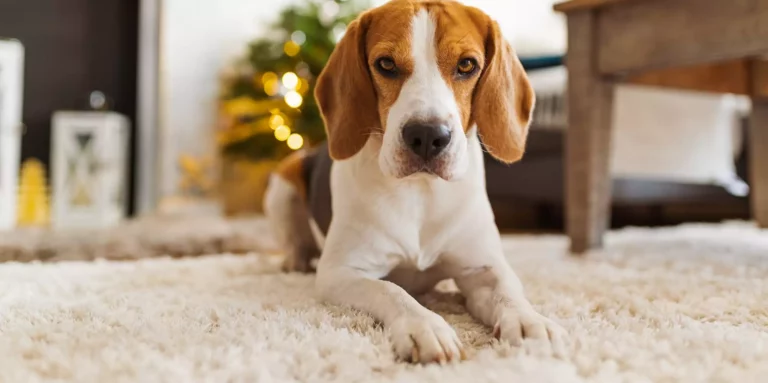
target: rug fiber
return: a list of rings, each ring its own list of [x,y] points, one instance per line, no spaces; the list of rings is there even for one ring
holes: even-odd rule
[[[445,317],[457,330],[469,353],[467,362],[445,366],[415,366],[395,361],[385,332],[370,317],[348,309],[323,305],[314,300],[312,276],[279,274],[279,258],[254,253],[243,255],[220,254],[193,258],[157,258],[126,262],[0,263],[0,382],[423,382],[702,382],[758,382],[768,377],[768,234],[742,222],[720,225],[693,225],[655,230],[635,229],[609,234],[606,249],[579,260],[566,255],[567,240],[560,236],[505,236],[505,246],[509,260],[524,282],[529,298],[540,311],[561,323],[570,334],[567,359],[554,359],[542,353],[540,345],[531,342],[518,349],[491,339],[491,330],[474,321],[462,307],[462,299],[449,287],[420,299]]]

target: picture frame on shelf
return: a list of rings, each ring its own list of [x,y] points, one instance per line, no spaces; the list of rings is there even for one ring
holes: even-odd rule
[[[14,227],[16,222],[16,210],[17,192],[20,161],[21,137],[23,130],[22,117],[24,62],[24,46],[19,40],[0,38],[0,230],[7,229]]]
[[[53,138],[51,158],[52,178],[52,227],[57,228],[102,228],[117,225],[126,218],[128,189],[128,169],[130,124],[127,117],[117,113],[105,111],[59,111],[54,114],[52,122]]]

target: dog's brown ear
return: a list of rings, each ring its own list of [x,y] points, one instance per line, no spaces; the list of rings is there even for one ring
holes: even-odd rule
[[[488,152],[497,159],[505,163],[511,163],[521,159],[524,152],[530,122],[535,102],[535,95],[520,61],[509,44],[503,37],[497,22],[489,20],[489,28],[486,40],[486,65],[479,81],[474,95],[472,117],[478,128],[478,132]]]
[[[342,160],[353,156],[362,149],[371,133],[380,123],[376,96],[367,63],[366,52],[366,33],[368,25],[368,16],[364,15],[349,25],[343,38],[337,45],[326,66],[319,77],[315,92],[315,96],[326,126],[330,156],[336,160]]]

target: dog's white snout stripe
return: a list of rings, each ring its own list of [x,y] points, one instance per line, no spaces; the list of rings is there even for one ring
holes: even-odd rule
[[[400,174],[408,157],[401,154],[410,151],[409,146],[403,136],[405,127],[417,121],[428,121],[432,124],[444,125],[451,133],[450,144],[442,151],[444,155],[442,175],[459,175],[466,167],[466,158],[461,152],[466,150],[466,139],[454,93],[442,75],[438,62],[437,23],[426,9],[422,9],[413,17],[411,25],[411,53],[413,65],[413,71],[401,88],[399,96],[388,112],[386,129],[380,159],[382,170],[387,174],[396,175]]]

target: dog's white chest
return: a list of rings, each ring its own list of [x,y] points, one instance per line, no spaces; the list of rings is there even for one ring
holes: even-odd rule
[[[408,266],[411,268],[421,271],[425,271],[434,265],[437,261],[442,251],[431,246],[419,246],[419,248],[413,249],[404,253],[401,259],[401,266]]]
[[[336,252],[346,255],[356,268],[369,270],[373,276],[385,275],[396,267],[422,271],[428,270],[440,262],[441,256],[451,252],[457,241],[456,236],[478,221],[493,220],[489,210],[484,208],[480,202],[486,201],[482,155],[479,144],[474,138],[470,150],[470,171],[466,177],[450,182],[428,176],[417,176],[396,180],[383,176],[373,154],[366,151],[375,152],[370,143],[359,158],[334,163],[331,174],[331,182],[334,216],[328,240],[334,243],[330,249],[324,249],[324,254]],[[360,255],[356,254],[357,248],[362,248]]]
[[[452,239],[466,220],[461,218],[467,214],[462,204],[451,203],[450,200],[458,200],[451,195],[445,195],[439,191],[433,190],[429,193],[422,193],[411,191],[408,197],[400,196],[397,203],[388,204],[389,210],[381,213],[386,214],[384,226],[388,232],[388,236],[394,246],[394,251],[400,254],[399,261],[401,265],[422,271],[427,270],[439,262],[441,255],[450,250]]]

